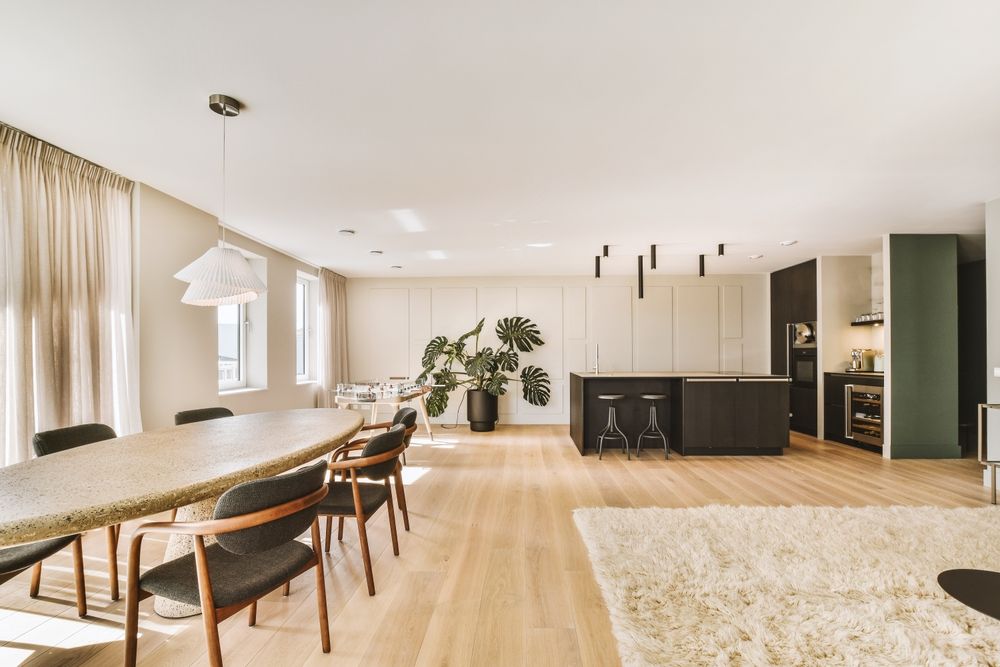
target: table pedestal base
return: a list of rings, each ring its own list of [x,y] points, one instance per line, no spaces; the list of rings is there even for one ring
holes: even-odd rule
[[[201,606],[191,605],[160,597],[155,597],[153,606],[155,613],[164,618],[183,618],[201,614]],[[178,509],[176,520],[180,522],[208,520],[212,518],[217,499],[211,498]],[[194,552],[194,537],[187,535],[170,535],[164,558],[164,563]],[[216,542],[214,537],[205,537],[206,545]]]

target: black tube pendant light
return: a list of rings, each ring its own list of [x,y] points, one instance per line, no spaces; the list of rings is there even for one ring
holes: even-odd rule
[[[603,255],[604,259],[609,257],[609,246],[604,244],[603,249]]]
[[[600,263],[601,259],[600,255],[595,256],[595,269],[594,278],[601,278],[601,273],[600,271],[601,267]]]
[[[701,254],[699,257],[699,277],[705,277],[705,254]]]
[[[656,262],[656,245],[652,244],[650,247],[650,269],[654,271],[657,267]]]
[[[643,300],[644,296],[643,268],[643,256],[639,254],[638,259],[638,298]]]
[[[721,243],[719,244],[718,245],[718,256],[724,256],[725,252],[725,244]]]

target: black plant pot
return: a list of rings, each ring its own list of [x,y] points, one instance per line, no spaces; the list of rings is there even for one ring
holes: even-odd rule
[[[470,430],[476,432],[486,432],[493,431],[498,417],[498,398],[483,390],[469,390],[467,394],[467,417],[470,423]]]

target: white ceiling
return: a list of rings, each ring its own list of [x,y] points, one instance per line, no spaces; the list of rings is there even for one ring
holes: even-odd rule
[[[696,272],[696,255],[727,242],[727,256],[707,259],[710,273],[765,271],[821,254],[873,252],[883,232],[983,232],[983,202],[1000,195],[1000,3],[991,0],[728,0],[408,2],[362,1],[66,2],[1,0],[0,5],[0,120],[216,214],[220,213],[220,119],[206,108],[209,93],[226,92],[247,104],[244,113],[230,124],[229,224],[292,254],[350,275],[588,274],[602,243],[612,244],[608,272],[633,272],[636,254],[659,242],[660,267],[672,272]],[[355,238],[337,236],[338,228],[357,229]],[[415,218],[426,231],[405,231]]]

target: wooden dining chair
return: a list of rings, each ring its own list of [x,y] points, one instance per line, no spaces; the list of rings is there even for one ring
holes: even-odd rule
[[[174,417],[175,425],[179,425],[234,416],[233,412],[227,408],[223,407],[210,407],[206,408],[194,409],[177,412]]]
[[[33,438],[32,443],[36,456],[40,457],[98,442],[116,438],[118,434],[109,426],[98,423],[90,423],[36,433]],[[108,562],[108,574],[111,600],[119,600],[119,592],[117,551],[121,525],[117,524],[105,527],[106,539],[106,554]],[[33,577],[33,590],[37,596],[37,587],[34,582],[40,580],[42,564],[38,561]]]
[[[417,412],[413,408],[405,407],[398,410],[394,416],[392,421],[363,426],[362,431],[383,428],[387,430],[397,424],[401,424],[405,427],[404,438],[404,450],[402,456],[405,465],[405,450],[409,448],[412,436],[417,431]],[[396,500],[403,517],[404,529],[409,532],[410,527],[404,487],[402,476],[402,466],[400,465],[391,473],[396,491]],[[330,460],[338,460],[351,457],[361,451],[371,436],[354,440],[334,451]],[[327,541],[329,544],[332,522],[332,517],[328,517],[326,527]],[[343,518],[340,522],[339,533],[342,534],[343,526]],[[346,480],[346,473],[341,473],[341,480]]]
[[[158,522],[141,525],[133,534],[129,550],[125,639],[125,664],[131,667],[136,663],[139,601],[153,595],[201,607],[210,663],[214,667],[223,665],[217,624],[249,606],[248,624],[256,625],[257,600],[280,587],[287,589],[288,581],[314,568],[322,651],[330,653],[330,636],[317,510],[329,491],[324,483],[328,462],[322,461],[290,473],[242,483],[225,492],[218,500],[211,520],[192,522]],[[181,534],[193,536],[194,552],[139,573],[142,539],[149,534]],[[307,529],[311,532],[311,547],[295,539]],[[217,543],[205,546],[205,536],[216,536]]]
[[[359,538],[369,595],[375,595],[375,589],[365,522],[382,506],[386,504],[394,556],[399,554],[398,542],[389,476],[399,465],[399,457],[404,449],[403,439],[405,431],[403,425],[395,425],[386,432],[371,437],[364,445],[358,458],[348,458],[331,462],[329,466],[333,476],[328,485],[330,493],[319,505],[319,514],[328,516],[326,552],[330,550],[331,542],[330,517],[340,517],[339,541],[343,539],[343,517],[354,517],[357,521]],[[383,481],[383,485],[359,483],[361,477]],[[350,481],[340,481],[335,478],[342,472],[350,475]]]
[[[16,576],[34,565],[29,592],[30,597],[36,598],[39,593],[42,561],[67,546],[72,545],[77,611],[81,618],[87,616],[87,608],[81,535],[77,534],[17,546],[0,549],[0,584]]]

